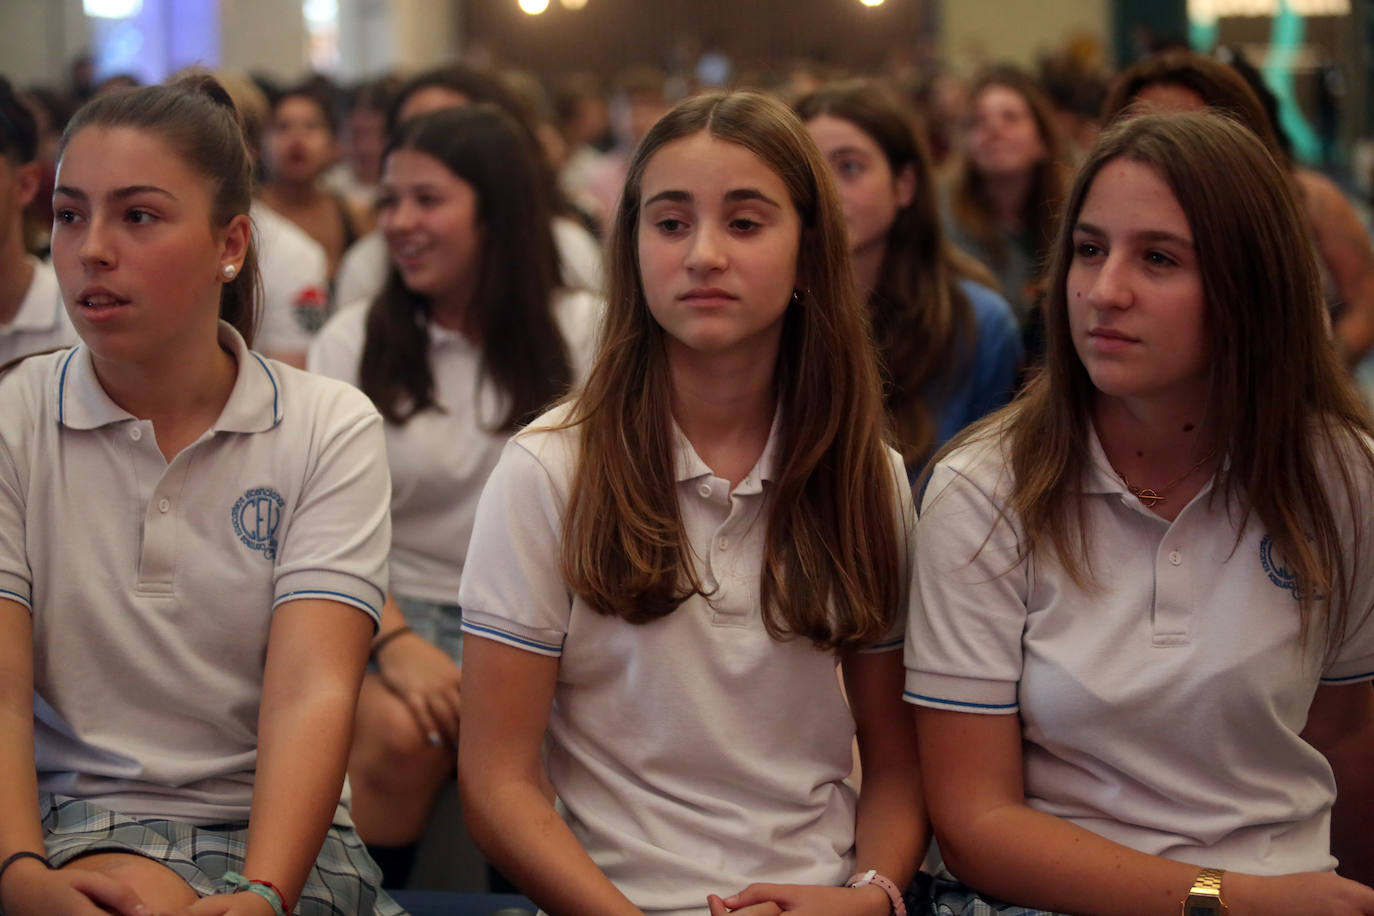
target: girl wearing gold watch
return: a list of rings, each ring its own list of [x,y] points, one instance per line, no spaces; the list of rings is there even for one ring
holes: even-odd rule
[[[915,705],[925,791],[944,863],[931,893],[935,914],[1093,914],[1099,916],[1374,914],[1374,856],[1365,827],[1374,813],[1374,513],[1374,457],[1369,420],[1326,334],[1311,244],[1287,180],[1258,139],[1236,123],[1211,112],[1128,118],[1106,131],[1077,178],[1054,246],[1046,311],[1047,368],[1015,403],[954,440],[929,473],[918,530],[906,697]]]

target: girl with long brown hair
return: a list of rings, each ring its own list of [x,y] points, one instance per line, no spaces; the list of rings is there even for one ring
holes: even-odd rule
[[[969,90],[969,107],[964,126],[963,155],[948,198],[947,226],[952,242],[990,268],[999,280],[1001,291],[1023,323],[1027,322],[1040,293],[1039,284],[1065,182],[1061,146],[1049,101],[1031,76],[1014,67],[998,66],[983,72]]]
[[[1200,113],[1132,118],[1105,131],[1076,181],[1057,237],[1045,310],[1048,344],[1045,370],[1018,401],[960,438],[936,461],[919,523],[906,696],[915,705],[926,795],[946,868],[934,890],[935,912],[1174,914],[1374,914],[1374,890],[1335,873],[1370,881],[1374,756],[1374,541],[1369,530],[1374,473],[1370,423],[1325,333],[1317,273],[1289,181],[1250,130],[1218,114]]]
[[[956,432],[1011,399],[1021,365],[1022,348],[1016,320],[1005,300],[989,287],[996,283],[986,268],[947,242],[940,224],[938,197],[925,145],[911,115],[891,91],[869,80],[851,80],[826,85],[802,98],[794,106],[832,167],[841,199],[856,278],[866,295],[884,382],[884,398],[905,462],[913,473]]]
[[[460,724],[462,641],[457,596],[479,495],[509,436],[565,393],[585,371],[601,306],[597,297],[561,287],[547,208],[539,192],[537,151],[514,120],[490,104],[442,109],[401,123],[385,152],[378,221],[392,258],[387,284],[373,300],[353,303],[336,314],[311,343],[308,368],[360,386],[383,414],[392,482],[391,589],[373,651],[373,668],[364,679],[350,764],[355,820],[390,886],[403,886],[416,843],[425,827],[436,792],[452,771]]]
[[[461,592],[466,640],[460,783],[470,828],[488,857],[549,913],[755,914],[794,909],[850,914],[902,912],[901,894],[925,846],[911,727],[901,725],[899,631],[908,556],[909,489],[900,457],[886,446],[877,366],[847,256],[843,218],[827,166],[795,114],[760,94],[740,93],[689,99],[656,123],[636,151],[612,229],[610,294],[599,357],[582,392],[512,440],[483,493]],[[864,778],[861,796],[846,783],[856,729]],[[544,787],[555,790],[566,819],[560,819]],[[853,712],[835,676],[840,665]]]

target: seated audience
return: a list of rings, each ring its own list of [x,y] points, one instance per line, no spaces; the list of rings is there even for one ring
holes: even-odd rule
[[[921,137],[900,99],[877,83],[856,80],[825,86],[801,98],[795,107],[832,169],[841,198],[855,276],[867,296],[873,333],[879,352],[886,406],[907,467],[914,474],[954,433],[1010,400],[1021,365],[1022,349],[1016,320],[1005,300],[988,287],[996,283],[984,267],[946,242],[940,224],[937,192]]]

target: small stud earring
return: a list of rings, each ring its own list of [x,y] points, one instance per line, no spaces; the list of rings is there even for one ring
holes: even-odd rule
[[[226,280],[232,280],[236,276],[238,268],[233,264],[226,264],[222,269],[222,274]]]

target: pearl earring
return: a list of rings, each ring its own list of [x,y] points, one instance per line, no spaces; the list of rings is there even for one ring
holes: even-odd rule
[[[233,280],[237,273],[237,267],[233,264],[226,264],[222,269],[222,274],[226,280]]]

